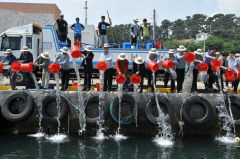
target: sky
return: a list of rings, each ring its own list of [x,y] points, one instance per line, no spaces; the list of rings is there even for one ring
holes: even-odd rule
[[[231,13],[240,16],[240,0],[88,0],[88,24],[97,26],[101,16],[103,15],[107,16],[107,10],[109,11],[111,19],[112,19],[113,25],[122,24],[127,24],[132,23],[133,20],[137,18],[141,20],[147,17],[148,22],[152,22],[153,9],[156,9],[157,19],[157,23],[159,26],[162,20],[167,19],[173,21],[179,18],[184,19],[188,16],[199,13],[211,16],[217,13],[221,13],[226,14]],[[85,16],[84,6],[85,0],[36,0],[35,3],[55,3],[60,9],[64,15],[66,20],[70,24],[74,23],[76,17],[80,17],[80,21],[84,24],[84,20]],[[0,0],[0,2],[26,2],[33,3],[33,0]]]

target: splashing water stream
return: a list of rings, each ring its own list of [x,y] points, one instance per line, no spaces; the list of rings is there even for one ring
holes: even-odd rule
[[[193,74],[194,62],[191,62],[189,65],[189,69],[184,79],[182,92],[185,93],[190,93],[192,88],[191,86],[193,82]]]
[[[60,132],[61,123],[59,119],[60,115],[61,107],[60,109],[61,105],[60,107],[61,101],[60,90],[59,75],[58,73],[54,73],[54,75],[56,83],[56,99],[58,114],[57,120],[58,122],[58,134],[59,136]]]
[[[118,91],[119,105],[119,110],[118,114],[119,118],[119,124],[118,122],[119,125],[117,130],[117,134],[120,134],[121,122],[121,105],[123,94],[123,84],[118,84]]]
[[[138,88],[138,84],[134,84],[134,91],[135,105],[134,110],[135,114],[134,118],[135,116],[135,124],[137,128],[138,126],[137,120],[138,110],[138,105],[139,97]]]

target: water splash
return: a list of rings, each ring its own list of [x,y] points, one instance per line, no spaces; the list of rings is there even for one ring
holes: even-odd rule
[[[235,138],[231,137],[228,137],[224,136],[222,137],[216,137],[215,140],[222,143],[229,144],[236,144],[237,142],[236,143]]]
[[[121,105],[123,94],[123,84],[118,84],[118,94],[119,104],[119,108],[118,117],[119,115],[118,123],[118,127],[116,135],[120,134],[121,122]]]
[[[121,134],[115,134],[113,137],[114,140],[118,142],[118,141],[125,140],[129,137],[127,137]]]
[[[169,68],[169,70],[171,78],[172,79],[176,80],[177,79],[177,75],[176,71],[171,68]]]
[[[42,133],[43,129],[42,130],[42,126],[41,124],[43,116],[42,115],[42,100],[39,87],[38,84],[35,74],[31,72],[32,73],[30,73],[33,79],[36,89],[36,91],[37,95],[36,95],[38,107],[39,115],[39,129],[37,134],[38,134]]]
[[[171,141],[172,141],[173,138],[171,126],[169,123],[165,122],[165,118],[164,120],[165,115],[162,111],[160,107],[158,99],[158,95],[161,93],[159,92],[160,93],[155,93],[155,98],[157,106],[158,114],[159,115],[157,119],[158,126],[159,128],[158,135],[155,137],[157,138],[161,137],[166,140]],[[155,75],[154,71],[153,73],[153,81],[154,91],[156,92]]]
[[[206,71],[201,71],[199,72],[200,80],[201,81],[204,83],[207,81],[208,75]]]
[[[223,130],[227,131],[226,132],[226,136],[223,136],[223,139],[230,138],[234,139],[235,138],[235,134],[232,133],[232,131],[233,127],[235,131],[234,122],[233,118],[232,118],[227,110],[224,98],[224,94],[223,94],[221,82],[220,71],[218,71],[217,74],[219,84],[220,94],[221,98],[219,103],[216,107],[219,112],[218,115],[220,121],[222,121],[221,125]],[[230,113],[231,111],[231,105],[229,105]],[[225,141],[223,140],[218,140],[221,141]]]
[[[46,137],[46,139],[54,143],[63,143],[68,141],[68,136],[64,134],[56,134],[58,135],[54,135],[52,136]]]
[[[138,126],[137,120],[138,112],[138,105],[139,97],[138,88],[138,84],[134,84],[134,93],[135,105],[134,110],[135,116],[134,114],[135,120],[135,124],[137,128]]]
[[[189,69],[184,79],[182,92],[185,93],[190,93],[192,88],[191,86],[193,82],[193,74],[194,62],[191,62],[189,65]]]
[[[73,58],[73,67],[74,67],[77,78],[78,84],[78,99],[79,107],[78,105],[79,109],[79,123],[80,129],[78,130],[78,134],[80,135],[84,134],[83,133],[86,129],[86,119],[85,108],[84,99],[82,94],[81,85],[81,79],[79,73],[79,67],[76,62],[76,60],[77,59]]]
[[[60,90],[59,75],[58,73],[54,73],[54,75],[56,83],[56,99],[58,114],[57,120],[58,124],[58,128],[57,131],[59,135],[60,131],[61,123],[59,119],[60,118],[60,114],[61,108],[60,109],[61,105],[61,101]]]
[[[167,138],[157,136],[157,137],[154,138],[153,142],[157,144],[158,146],[169,147],[173,146],[174,142],[172,140],[166,139]]]
[[[39,132],[35,134],[32,134],[28,135],[29,137],[40,138],[44,137],[46,135],[43,133]]]

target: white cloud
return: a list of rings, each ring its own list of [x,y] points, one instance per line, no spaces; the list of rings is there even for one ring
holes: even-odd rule
[[[217,0],[219,10],[224,12],[227,13],[233,13],[235,12],[240,13],[240,1],[238,0]]]

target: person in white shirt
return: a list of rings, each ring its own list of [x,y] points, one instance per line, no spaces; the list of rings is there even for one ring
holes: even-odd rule
[[[104,44],[103,49],[104,47],[104,51],[101,55],[101,61],[105,61],[107,64],[107,69],[104,73],[104,86],[103,91],[109,91],[109,93],[112,89],[112,85],[113,71],[112,55],[111,52],[109,50],[110,47],[109,44],[105,43],[107,44]]]

